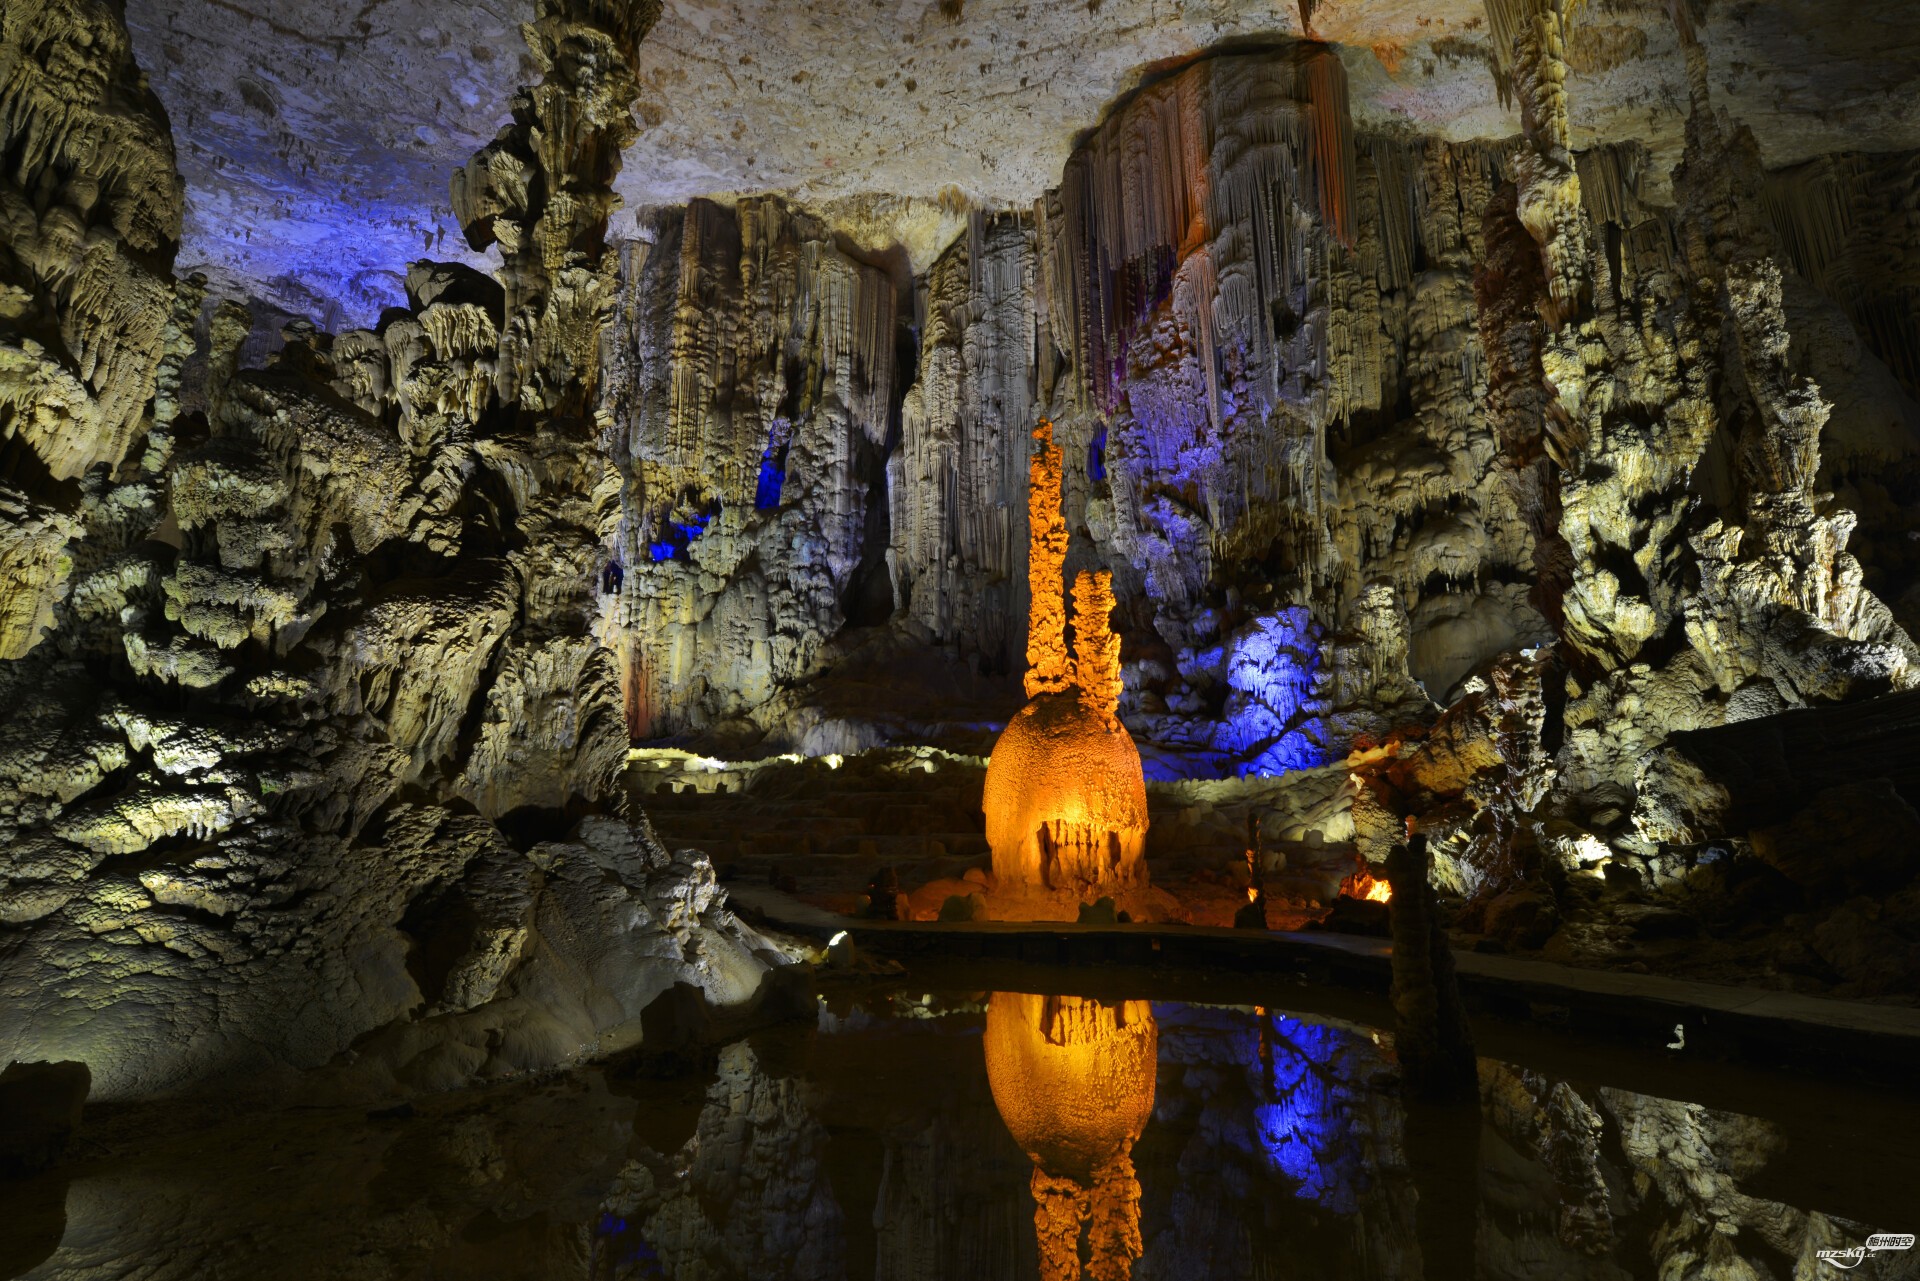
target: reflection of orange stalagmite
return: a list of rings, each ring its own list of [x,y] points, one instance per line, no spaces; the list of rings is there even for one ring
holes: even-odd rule
[[[1079,1241],[1085,1225],[1092,1258],[1087,1274],[1095,1281],[1124,1281],[1142,1250],[1139,1223],[1140,1188],[1130,1154],[1152,1112],[1158,1032],[1147,1001],[1109,1004],[1087,999],[999,992],[990,997],[984,1042],[989,1079],[996,1105],[1012,1136],[1033,1161],[1032,1191],[1036,1202],[1036,1225],[1042,1281],[1062,1281],[1080,1276]]]
[[[1105,893],[1145,887],[1146,794],[1138,750],[1116,714],[1121,684],[1118,637],[1110,630],[1109,616],[1114,606],[1110,573],[1080,573],[1075,581],[1075,660],[1068,663],[1062,571],[1068,540],[1060,514],[1061,452],[1052,442],[1051,425],[1044,422],[1034,434],[1039,446],[1032,458],[1030,501],[1030,611],[1026,687],[1031,700],[1005,729],[990,758],[982,801],[997,887],[1008,897],[1057,895],[1088,901]]]

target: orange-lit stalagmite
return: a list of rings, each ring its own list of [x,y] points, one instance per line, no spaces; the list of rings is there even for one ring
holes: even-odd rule
[[[1111,573],[1082,571],[1077,575],[1074,590],[1075,648],[1075,681],[1081,692],[1081,699],[1111,727],[1118,727],[1117,711],[1122,682],[1120,663],[1120,638],[1110,630],[1110,616],[1115,604],[1111,583]]]
[[[1033,434],[1037,446],[1030,465],[1029,517],[1030,535],[1029,566],[1030,607],[1025,688],[1028,699],[1066,691],[1073,685],[1065,640],[1065,616],[1061,582],[1068,545],[1068,532],[1060,510],[1063,471],[1062,450],[1053,442],[1051,422],[1043,420]]]
[[[1142,1250],[1139,1217],[1140,1188],[1130,1154],[1152,1112],[1158,1033],[1149,1002],[1136,1000],[1113,1004],[1085,998],[998,992],[990,997],[984,1041],[987,1069],[996,1105],[1013,1138],[1035,1163],[1031,1182],[1042,1281],[1064,1281],[1081,1276],[1080,1239],[1085,1228],[1091,1257],[1085,1274],[1095,1281],[1124,1281]]]
[[[1014,916],[1055,915],[1076,911],[1075,904],[1111,895],[1138,916],[1141,904],[1127,900],[1127,892],[1147,889],[1144,844],[1148,822],[1145,787],[1138,750],[1117,715],[1120,686],[1119,639],[1108,627],[1114,600],[1107,572],[1079,574],[1074,588],[1076,645],[1071,663],[1066,642],[1062,571],[1067,539],[1059,508],[1061,453],[1052,441],[1051,424],[1041,423],[1032,466],[1028,703],[1012,720],[992,751],[982,801],[1000,911]]]

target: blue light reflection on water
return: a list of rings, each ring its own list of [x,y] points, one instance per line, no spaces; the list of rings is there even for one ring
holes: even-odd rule
[[[1328,1025],[1305,1022],[1282,1014],[1268,1014],[1263,1031],[1267,1049],[1268,1089],[1273,1101],[1254,1108],[1260,1143],[1274,1170],[1299,1183],[1295,1196],[1341,1214],[1354,1212],[1368,1180],[1350,1133],[1354,1102],[1352,1085],[1336,1068],[1354,1035]]]
[[[1372,1124],[1364,1109],[1368,1088],[1364,1068],[1380,1051],[1358,1030],[1305,1020],[1281,1013],[1155,1002],[1154,1013],[1160,1028],[1161,1072],[1228,1059],[1241,1067],[1245,1089],[1215,1097],[1228,1111],[1223,1123],[1241,1127],[1240,1147],[1259,1167],[1291,1187],[1293,1197],[1335,1214],[1355,1213],[1370,1182],[1359,1134]]]

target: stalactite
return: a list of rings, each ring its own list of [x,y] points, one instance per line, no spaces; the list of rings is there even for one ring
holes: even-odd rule
[[[1514,157],[1519,217],[1542,247],[1551,306],[1550,323],[1573,318],[1585,304],[1589,287],[1589,229],[1580,209],[1580,180],[1571,148],[1571,130],[1566,91],[1566,0],[1487,0],[1496,47],[1504,47],[1521,113],[1523,142]],[[1578,400],[1578,388],[1562,387],[1559,394],[1570,403]]]
[[[991,669],[1008,669],[1023,655],[1027,612],[1025,499],[1036,386],[1037,281],[1034,229],[1024,217],[975,214],[966,233],[930,268],[917,380],[903,397],[901,446],[889,461],[890,567],[897,601],[911,619]]]
[[[1305,59],[1306,89],[1312,135],[1313,172],[1318,192],[1321,215],[1340,242],[1351,249],[1355,238],[1354,205],[1354,148],[1345,69],[1337,56],[1328,51]]]
[[[1869,347],[1913,395],[1920,395],[1920,273],[1920,237],[1913,218],[1914,192],[1920,188],[1920,150],[1874,154],[1850,153],[1814,159],[1764,176],[1764,198],[1767,217],[1793,269],[1841,306]]]
[[[1643,146],[1631,142],[1594,147],[1576,154],[1575,161],[1581,199],[1590,220],[1596,227],[1607,222],[1629,230],[1647,219],[1647,214],[1638,194],[1642,174],[1649,161]]]
[[[1374,172],[1377,186],[1378,237],[1380,246],[1379,286],[1383,289],[1401,289],[1411,283],[1418,245],[1417,233],[1422,220],[1419,146],[1396,139],[1370,138],[1361,143],[1361,153]]]
[[[184,193],[164,115],[135,62],[130,41],[110,6],[47,4],[11,10],[0,30],[0,154],[6,158],[0,198],[7,234],[0,284],[10,299],[0,320],[0,437],[21,437],[55,482],[75,479],[99,463],[119,464],[140,429],[153,388],[172,299],[171,267],[181,233]]]
[[[626,685],[649,702],[627,716],[657,734],[681,732],[744,713],[817,671],[822,649],[846,622],[849,591],[860,574],[887,575],[887,550],[869,528],[870,504],[888,501],[883,469],[901,399],[893,371],[900,331],[895,280],[885,269],[846,253],[825,223],[777,199],[705,202],[651,216],[652,248],[629,258],[616,288],[606,412],[612,545],[622,571],[603,599],[602,636],[635,646],[650,679]]]
[[[1557,632],[1564,627],[1564,598],[1574,571],[1572,556],[1560,531],[1560,481],[1550,455],[1553,405],[1541,364],[1546,336],[1539,311],[1548,289],[1537,245],[1519,221],[1514,190],[1508,187],[1487,207],[1482,225],[1483,261],[1474,279],[1481,344],[1488,355],[1487,408],[1499,446],[1504,474],[1532,534],[1534,579],[1529,598]]]
[[[1230,227],[1245,227],[1254,271],[1239,305],[1221,317],[1220,346],[1235,340],[1254,353],[1267,351],[1273,304],[1287,297],[1306,269],[1314,238],[1293,225],[1294,195],[1312,192],[1321,236],[1349,246],[1353,240],[1354,152],[1344,70],[1331,50],[1305,45],[1287,59],[1210,59],[1141,92],[1114,114],[1070,160],[1062,183],[1061,265],[1068,275],[1078,367],[1093,401],[1111,413],[1129,351],[1151,312],[1169,297],[1177,262]]]

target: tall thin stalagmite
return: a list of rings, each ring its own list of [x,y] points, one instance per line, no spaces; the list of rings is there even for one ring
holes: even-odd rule
[[[1065,640],[1065,616],[1062,577],[1069,536],[1061,512],[1062,452],[1053,440],[1052,422],[1043,419],[1032,434],[1037,446],[1031,460],[1029,506],[1031,537],[1029,560],[1030,613],[1025,691],[1029,698],[1068,690],[1072,681]]]
[[[1429,1103],[1471,1103],[1478,1100],[1477,1061],[1458,986],[1454,962],[1430,877],[1431,860],[1425,835],[1417,834],[1388,854],[1387,869],[1392,891],[1392,997],[1396,1013],[1395,1038],[1408,1098]]]
[[[1117,712],[1122,683],[1120,660],[1121,639],[1111,630],[1110,616],[1115,605],[1110,571],[1083,571],[1077,574],[1073,593],[1075,637],[1074,683],[1080,688],[1082,700],[1111,728],[1119,726]]]

